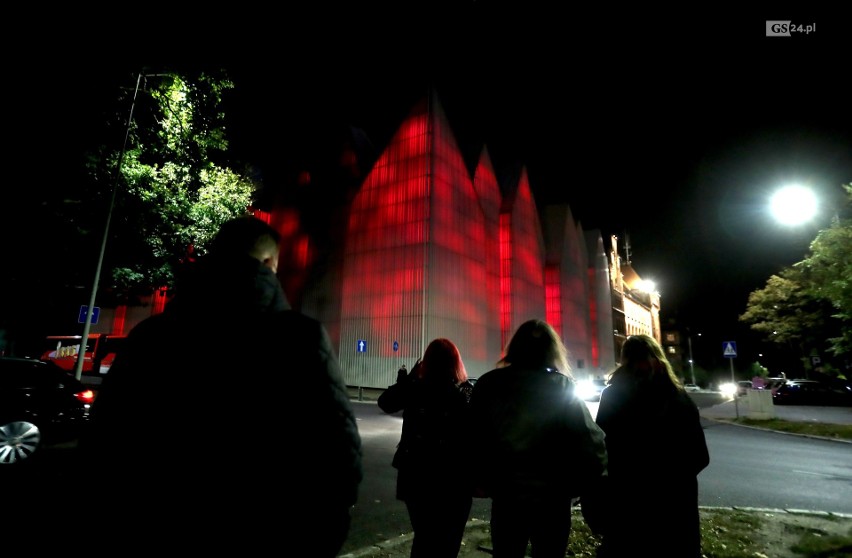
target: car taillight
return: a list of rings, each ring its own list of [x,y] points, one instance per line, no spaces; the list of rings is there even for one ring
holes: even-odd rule
[[[74,396],[80,401],[85,404],[90,404],[94,401],[95,397],[95,393],[92,389],[88,389],[75,393]]]

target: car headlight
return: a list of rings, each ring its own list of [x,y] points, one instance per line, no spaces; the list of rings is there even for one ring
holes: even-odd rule
[[[728,396],[732,396],[737,393],[738,389],[737,385],[733,383],[726,383],[719,386],[719,389],[721,393]]]

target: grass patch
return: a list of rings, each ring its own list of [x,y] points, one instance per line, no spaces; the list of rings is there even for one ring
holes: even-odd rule
[[[783,557],[806,558],[852,558],[852,521],[831,516],[766,512],[752,510],[736,510],[728,508],[700,508],[700,526],[703,558],[774,558]],[[590,531],[579,513],[573,515],[572,529],[567,557],[594,557],[600,542]],[[648,541],[647,553],[636,554],[653,556],[653,541]]]
[[[763,548],[754,537],[754,533],[758,531],[762,525],[760,516],[756,514],[736,511],[714,512],[709,512],[702,510],[700,514],[701,522],[702,553],[705,558],[753,558],[757,556],[766,556],[762,554]]]
[[[778,419],[767,419],[765,420],[741,417],[736,419],[729,419],[729,422],[750,426],[791,433],[818,436],[836,439],[852,440],[852,425],[807,422],[789,421]]]
[[[803,556],[813,558],[824,558],[847,557],[852,556],[852,527],[846,536],[834,535],[827,535],[817,532],[809,532],[803,535],[800,541],[792,547],[792,551]]]

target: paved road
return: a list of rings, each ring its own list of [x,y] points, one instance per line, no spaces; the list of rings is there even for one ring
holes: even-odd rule
[[[368,495],[360,505],[358,515],[354,518],[352,531],[340,558],[406,558],[410,552],[410,525],[403,505],[393,498],[393,485],[380,482],[377,475],[372,475],[363,486],[364,496]],[[399,417],[379,415],[382,419],[370,423],[371,427],[363,430],[363,436],[372,440],[371,448],[366,458],[373,464],[378,463],[386,465],[390,460],[398,437]],[[773,406],[771,413],[785,420],[826,422],[842,424],[852,424],[852,407]],[[735,402],[715,392],[697,392],[691,394],[699,408],[702,416],[708,419],[728,419],[751,414],[747,398],[740,398]],[[460,555],[472,558],[484,558],[491,555],[487,533],[488,501],[476,501],[471,523],[466,533],[465,544]],[[374,402],[382,390],[352,388],[349,393],[355,401]],[[392,430],[394,435],[378,447],[376,439],[387,435]],[[593,415],[597,412],[597,403],[589,401],[588,406]],[[364,411],[369,413],[378,412],[366,405]],[[726,426],[718,425],[722,428],[736,428]],[[376,539],[387,542],[376,543]]]
[[[697,405],[703,417],[711,419],[732,419],[738,417],[767,418],[771,415],[784,420],[809,422],[819,422],[835,424],[852,424],[852,407],[805,406],[791,405],[773,405],[764,398],[769,394],[760,390],[750,390],[758,393],[740,397],[735,401],[717,392],[704,391],[689,393]],[[350,395],[354,400],[375,401],[384,390],[378,389],[349,387]],[[597,412],[597,403],[590,402],[588,406],[593,415]],[[748,404],[751,399],[753,405]]]

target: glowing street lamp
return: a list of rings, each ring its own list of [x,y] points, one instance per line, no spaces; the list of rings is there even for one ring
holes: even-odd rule
[[[657,292],[656,285],[654,281],[650,280],[640,280],[635,287],[639,290],[649,294],[653,294]]]
[[[816,197],[811,189],[796,185],[791,185],[780,189],[772,197],[770,203],[770,210],[775,219],[782,224],[794,226],[808,222],[816,216],[818,204]]]

